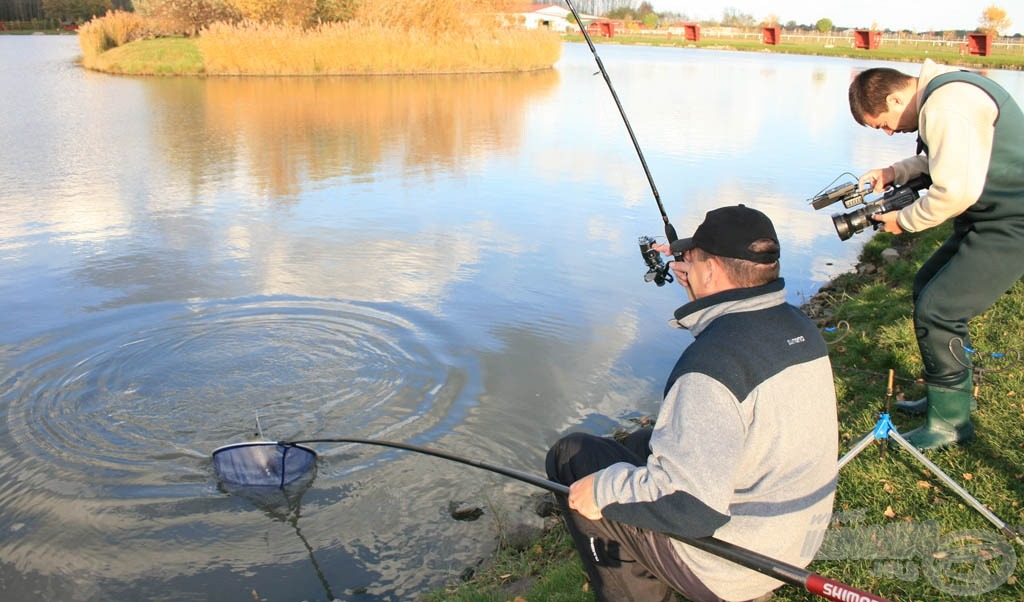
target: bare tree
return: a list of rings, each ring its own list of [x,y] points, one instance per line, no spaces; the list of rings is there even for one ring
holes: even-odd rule
[[[731,7],[728,7],[723,10],[721,25],[733,27],[752,27],[757,22],[751,14],[741,13],[736,9]]]
[[[602,16],[614,11],[617,11],[622,9],[635,10],[637,4],[636,0],[572,0],[573,7],[582,14]],[[559,5],[568,8],[567,4],[564,0],[560,0]]]
[[[980,25],[979,29],[983,32],[992,34],[998,36],[1012,25],[1012,21],[1008,18],[1006,10],[994,4],[992,4],[983,10],[982,14],[979,20]]]

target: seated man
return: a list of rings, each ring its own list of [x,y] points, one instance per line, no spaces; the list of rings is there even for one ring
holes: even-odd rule
[[[668,600],[674,590],[695,601],[748,600],[769,594],[781,582],[672,539],[673,534],[688,538],[713,536],[802,568],[811,562],[821,540],[815,534],[828,527],[837,479],[838,434],[835,391],[826,345],[814,324],[797,308],[785,302],[784,282],[779,276],[779,244],[772,222],[762,212],[740,205],[711,210],[691,238],[672,242],[671,253],[685,258],[670,265],[692,300],[675,311],[674,325],[688,329],[696,339],[683,351],[666,383],[664,401],[654,428],[637,431],[621,442],[576,432],[558,440],[548,453],[546,464],[549,479],[571,486],[569,496],[558,501],[598,600]]]

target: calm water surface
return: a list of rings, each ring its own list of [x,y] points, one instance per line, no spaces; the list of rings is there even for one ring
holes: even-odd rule
[[[316,478],[307,490],[286,498],[225,491],[211,470],[210,451],[244,439],[260,424],[268,438],[370,437],[419,443],[541,475],[546,447],[570,428],[603,432],[655,411],[664,378],[688,336],[665,326],[684,296],[680,287],[645,284],[637,237],[664,233],[653,195],[614,104],[586,45],[568,44],[555,70],[536,74],[450,77],[294,79],[157,79],[114,77],[82,71],[75,37],[0,36],[0,598],[13,600],[407,600],[454,577],[494,548],[496,522],[531,522],[530,487],[483,471],[408,453],[324,444]],[[606,46],[598,49],[635,130],[673,225],[689,234],[710,208],[744,201],[774,218],[783,244],[783,271],[795,304],[852,264],[866,235],[840,243],[825,212],[811,211],[807,199],[845,171],[859,172],[912,153],[912,137],[885,137],[854,124],[844,102],[849,78],[868,62],[748,53]],[[471,501],[488,509],[478,522],[455,522],[447,515],[449,501]],[[1024,98],[1022,74],[994,71],[990,75]]]

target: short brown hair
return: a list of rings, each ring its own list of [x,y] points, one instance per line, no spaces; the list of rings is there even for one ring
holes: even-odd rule
[[[780,263],[777,259],[771,263],[763,263],[742,259],[713,255],[699,248],[695,248],[690,252],[696,255],[695,260],[704,261],[711,257],[715,257],[721,264],[733,283],[742,288],[764,285],[777,279],[780,274]],[[779,245],[776,241],[769,239],[759,239],[750,244],[749,250],[754,253],[779,252]]]
[[[849,99],[850,109],[854,119],[861,125],[866,125],[865,120],[867,116],[876,117],[887,110],[887,97],[892,93],[906,87],[913,77],[894,69],[888,68],[872,68],[859,73],[850,84],[849,91]]]

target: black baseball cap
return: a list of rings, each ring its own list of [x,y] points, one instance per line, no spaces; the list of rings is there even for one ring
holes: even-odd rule
[[[699,248],[706,252],[716,256],[738,258],[764,264],[769,264],[779,260],[778,239],[772,222],[763,212],[741,205],[723,207],[707,212],[705,219],[690,238],[680,239],[670,244],[672,253],[678,255],[694,248]],[[751,244],[760,239],[770,239],[776,243],[775,249],[767,252],[755,252],[750,250]]]

